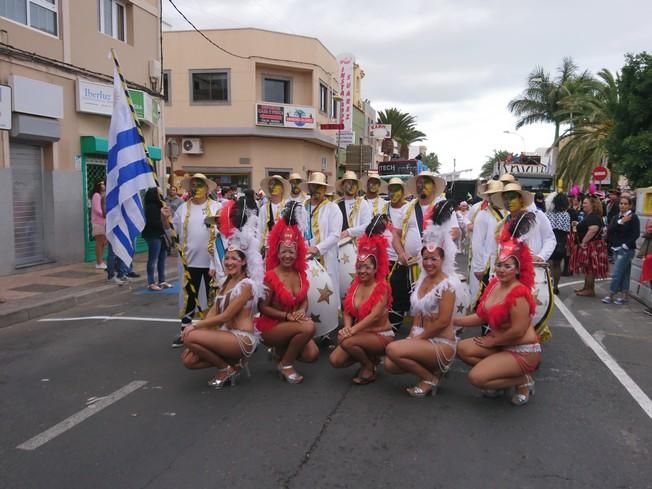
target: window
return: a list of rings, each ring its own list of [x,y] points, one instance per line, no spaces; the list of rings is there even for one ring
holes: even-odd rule
[[[229,96],[229,72],[225,70],[191,70],[190,76],[191,78],[191,102],[208,103],[228,103],[230,99]]]
[[[58,0],[0,0],[0,16],[13,20],[20,23],[53,35],[58,37],[58,24],[57,20],[58,10]]]
[[[263,100],[269,102],[273,102],[285,104],[291,104],[291,91],[290,89],[291,81],[287,79],[272,77],[263,77]]]
[[[99,14],[98,18],[99,26],[99,31],[105,34],[121,41],[126,41],[126,9],[124,4],[115,0],[98,0],[98,10]]]
[[[165,104],[169,105],[171,100],[170,91],[170,71],[166,69],[163,73],[163,80],[162,84],[163,98]]]
[[[328,104],[329,99],[328,95],[328,87],[322,83],[320,83],[320,103],[319,108],[320,112],[326,113],[328,112],[329,102]]]
[[[331,100],[331,108],[332,106],[331,117],[333,119],[337,119],[338,117],[338,101],[334,96]]]

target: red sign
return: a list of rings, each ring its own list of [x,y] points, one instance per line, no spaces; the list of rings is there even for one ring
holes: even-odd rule
[[[344,124],[342,123],[328,123],[324,124],[320,124],[320,129],[325,130],[343,130],[344,128]]]
[[[607,168],[601,166],[597,166],[592,172],[592,176],[594,180],[599,181],[605,180],[608,176],[608,172]]]

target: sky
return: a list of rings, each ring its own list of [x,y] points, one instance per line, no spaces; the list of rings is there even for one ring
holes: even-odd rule
[[[549,146],[554,138],[554,127],[544,123],[515,130],[516,119],[507,110],[508,102],[522,93],[528,75],[537,65],[554,74],[564,57],[571,56],[579,67],[595,73],[604,67],[615,73],[623,66],[625,53],[652,52],[652,0],[623,0],[616,2],[605,0],[548,0],[544,2],[531,0],[406,0],[400,1],[378,0],[173,0],[179,9],[200,29],[243,27],[254,27],[316,37],[336,56],[351,51],[366,75],[362,82],[362,94],[377,111],[393,107],[417,116],[417,128],[426,134],[428,151],[437,153],[442,164],[441,172],[452,171],[454,159],[458,170],[472,170],[467,176],[474,176],[494,149],[521,152]],[[174,29],[186,30],[191,28],[176,12],[167,0],[163,0],[163,19]]]

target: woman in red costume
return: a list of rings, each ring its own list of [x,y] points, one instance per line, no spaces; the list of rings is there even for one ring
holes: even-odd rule
[[[536,305],[531,292],[534,282],[534,273],[532,256],[528,246],[517,239],[527,233],[534,220],[534,215],[528,211],[514,217],[503,229],[499,241],[500,248],[495,267],[497,275],[492,278],[481,297],[475,314],[458,318],[453,322],[458,326],[469,327],[487,324],[490,329],[489,334],[463,340],[459,343],[457,356],[472,367],[468,375],[469,382],[482,390],[487,397],[495,397],[502,390],[514,387],[515,391],[511,399],[512,405],[525,405],[534,393],[534,381],[531,375],[540,363],[541,347],[532,323]]]
[[[344,368],[358,362],[361,366],[353,380],[354,384],[363,385],[373,382],[376,378],[376,366],[379,358],[385,354],[385,348],[395,338],[388,316],[391,305],[391,287],[387,281],[388,271],[388,258],[386,248],[387,244],[384,236],[386,215],[377,215],[372,220],[365,232],[358,240],[358,253],[356,263],[356,276],[344,299],[344,325],[338,334],[338,346],[334,349],[329,358],[331,365],[336,368]]]
[[[268,248],[266,254],[266,273],[264,279],[266,294],[259,304],[260,317],[256,321],[256,328],[261,334],[264,343],[272,348],[275,357],[280,358],[277,367],[280,378],[291,384],[303,382],[303,376],[296,372],[293,365],[297,359],[306,362],[315,362],[319,355],[318,347],[312,339],[315,332],[315,326],[312,320],[306,316],[307,298],[309,284],[306,272],[306,247],[303,235],[297,223],[297,215],[302,205],[295,201],[289,201],[283,211],[282,216],[274,226],[268,237]]]
[[[393,374],[413,373],[421,380],[415,386],[405,389],[410,396],[421,398],[430,395],[436,394],[442,375],[447,372],[455,357],[457,342],[453,320],[457,305],[468,306],[469,296],[466,286],[462,284],[455,271],[455,259],[457,248],[445,224],[452,218],[454,209],[451,201],[442,201],[433,208],[432,219],[423,234],[421,254],[423,272],[416,283],[410,299],[413,324],[408,338],[393,343],[387,347],[384,367],[386,372]]]

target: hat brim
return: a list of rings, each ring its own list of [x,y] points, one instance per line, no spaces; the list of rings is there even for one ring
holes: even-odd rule
[[[286,180],[275,176],[269,176],[261,180],[260,185],[262,191],[267,195],[269,195],[269,185],[270,181],[275,180],[280,181],[283,187],[283,193],[282,198],[285,199],[289,195],[291,191],[291,187],[290,183]]]
[[[372,180],[377,180],[380,182],[380,186],[379,193],[388,193],[388,188],[387,183],[381,177],[377,176],[365,176],[360,179],[360,188],[366,192],[367,186],[368,181],[374,179]]]
[[[318,185],[324,187],[327,193],[330,189],[331,193],[333,190],[333,186],[322,182],[313,181],[310,181],[306,182],[302,182],[300,185],[301,190],[307,194],[309,194],[309,185]]]
[[[187,191],[191,190],[190,184],[193,179],[199,179],[203,181],[208,188],[209,193],[217,189],[217,184],[211,180],[207,178],[198,177],[194,176],[184,178],[179,185]]]
[[[520,194],[522,198],[523,202],[523,207],[526,208],[530,206],[534,201],[534,197],[532,193],[528,191],[522,190],[509,190],[506,192],[516,192]],[[502,196],[505,191],[491,193],[490,199],[493,204],[497,207],[502,209],[506,209],[506,208],[503,202]]]
[[[434,175],[419,175],[412,177],[408,180],[407,185],[412,189],[415,196],[417,192],[417,182],[418,178],[430,178],[434,183],[434,195],[439,196],[445,191],[447,184],[446,180],[441,177]]]

